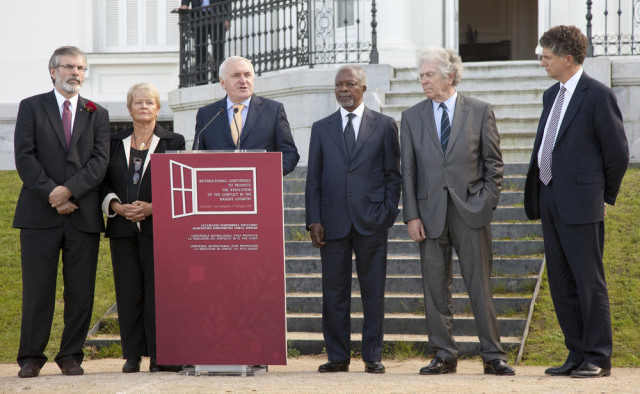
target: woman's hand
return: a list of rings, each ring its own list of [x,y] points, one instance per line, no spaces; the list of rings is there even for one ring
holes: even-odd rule
[[[152,204],[147,202],[141,201],[136,201],[130,204],[122,204],[114,200],[110,205],[110,208],[117,214],[124,217],[128,220],[135,222],[139,222],[143,220],[152,214]]]

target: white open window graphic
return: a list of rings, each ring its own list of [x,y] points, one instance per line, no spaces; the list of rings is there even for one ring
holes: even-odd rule
[[[226,167],[194,168],[170,159],[170,174],[172,218],[176,218],[195,215],[257,214],[257,202],[256,167]]]

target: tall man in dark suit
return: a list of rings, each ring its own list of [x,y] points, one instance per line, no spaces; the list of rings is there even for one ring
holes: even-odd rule
[[[65,375],[82,375],[83,347],[89,327],[92,311],[100,232],[104,231],[104,222],[99,206],[99,186],[105,174],[109,159],[109,116],[105,109],[78,95],[83,83],[87,57],[76,47],[61,47],[54,52],[49,62],[50,75],[55,87],[53,91],[28,98],[20,103],[14,139],[16,167],[23,184],[17,204],[13,226],[20,229],[23,288],[21,338],[17,360],[21,368],[18,375],[24,378],[37,376],[47,359],[44,353],[50,334],[54,310],[58,260],[62,250],[64,285],[64,327],[59,352],[54,359]]]
[[[506,363],[507,356],[500,344],[500,337],[491,291],[492,252],[490,220],[498,202],[503,173],[503,164],[494,114],[490,104],[458,93],[455,89],[462,77],[462,60],[453,50],[431,47],[418,55],[419,78],[427,99],[403,112],[401,124],[403,187],[403,213],[411,239],[419,243],[425,300],[425,310],[429,343],[436,354],[431,363],[421,369],[420,374],[440,374],[456,372],[458,348],[452,334],[453,319],[451,286],[452,282],[452,248],[455,248],[473,311],[480,342],[480,349],[485,374],[514,375],[514,370]]]
[[[604,203],[614,205],[629,159],[629,151],[622,118],[614,93],[607,87],[587,75],[581,67],[586,55],[588,44],[587,39],[576,26],[556,26],[543,34],[539,41],[542,48],[541,63],[550,77],[558,81],[543,94],[543,110],[538,128],[525,187],[525,209],[529,219],[542,219],[546,263],[551,294],[569,354],[563,366],[548,368],[545,372],[550,375],[581,377],[609,376],[611,367],[612,337],[609,301],[602,260],[604,243]]]
[[[197,114],[193,149],[208,150],[263,149],[270,151],[277,151],[282,152],[283,175],[293,171],[299,160],[299,156],[292,135],[283,105],[273,100],[254,95],[254,68],[248,59],[238,56],[232,56],[224,61],[220,67],[220,83],[222,88],[226,90],[227,96],[223,99],[199,109]],[[210,123],[214,116],[218,117]]]
[[[386,273],[388,229],[392,226],[397,216],[401,183],[397,126],[392,118],[373,111],[363,105],[363,95],[366,90],[366,74],[361,67],[348,65],[340,68],[335,79],[335,95],[342,108],[333,114],[312,124],[306,187],[306,221],[314,247],[320,248],[322,268],[323,308],[323,330],[329,361],[319,367],[318,372],[331,372],[348,371],[350,359],[350,318],[352,263],[352,251],[355,255],[364,315],[362,334],[362,354],[366,373],[384,373],[385,369],[381,361],[383,346],[384,297]]]

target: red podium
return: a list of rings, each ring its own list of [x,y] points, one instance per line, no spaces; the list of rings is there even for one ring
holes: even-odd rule
[[[287,356],[285,300],[284,232],[281,153],[227,152],[221,153],[179,153],[153,154],[151,158],[153,198],[157,341],[157,360],[159,364],[229,365],[286,365]]]

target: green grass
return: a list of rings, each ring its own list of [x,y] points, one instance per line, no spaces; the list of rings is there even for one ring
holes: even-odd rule
[[[22,291],[19,230],[12,228],[12,224],[16,202],[22,185],[16,171],[0,171],[0,278],[0,309],[0,363],[15,362],[19,343],[21,316],[21,297]],[[95,324],[115,301],[115,294],[109,249],[107,240],[101,239],[96,284],[94,306],[91,325]],[[50,341],[45,352],[50,359],[54,358],[58,350],[63,326],[62,321],[63,308],[62,295],[63,288],[61,272],[62,264],[59,264],[57,293],[56,294],[56,306]]]
[[[638,334],[640,322],[640,248],[640,169],[629,169],[625,177],[615,207],[606,206],[604,264],[611,306],[614,345],[613,350],[612,365],[617,366],[640,367],[640,340]],[[549,291],[547,278],[545,274],[539,296],[537,300],[529,334],[522,361],[529,365],[557,365],[563,362],[567,354],[564,344],[564,338],[558,324]]]
[[[628,170],[615,207],[607,207],[605,255],[605,266],[611,302],[614,334],[614,366],[640,366],[640,341],[637,334],[640,323],[640,247],[640,169]],[[15,171],[0,171],[0,274],[2,278],[0,287],[0,363],[15,363],[19,340],[21,305],[21,281],[19,231],[11,227],[15,206],[21,183]],[[523,361],[529,365],[551,365],[561,363],[566,356],[562,333],[558,327],[545,278],[538,298]],[[115,301],[115,295],[107,240],[101,241],[92,326],[101,317]],[[60,339],[62,327],[62,281],[59,277],[56,309],[52,334],[46,353],[51,359],[55,356]],[[401,345],[396,349],[387,349],[385,356],[405,358],[415,356],[421,349]],[[93,357],[120,357],[119,345],[103,348]],[[504,295],[513,294],[505,290]],[[291,349],[293,357],[296,349]]]

